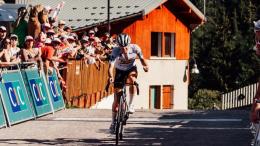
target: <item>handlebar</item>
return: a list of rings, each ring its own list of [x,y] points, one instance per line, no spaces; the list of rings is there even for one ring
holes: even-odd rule
[[[135,80],[135,82],[131,84],[130,83],[126,83],[123,85],[128,86],[132,85],[136,86],[137,90],[137,95],[139,95],[139,85]],[[105,88],[106,92],[108,92],[109,87],[111,83],[109,82],[108,82]],[[118,83],[116,82],[112,82],[112,84]],[[117,82],[121,84],[123,83],[121,82]]]

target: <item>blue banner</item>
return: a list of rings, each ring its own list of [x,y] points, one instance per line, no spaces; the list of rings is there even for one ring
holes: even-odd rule
[[[39,74],[38,69],[27,69],[22,71],[23,76],[25,84],[27,88],[28,93],[30,98],[30,100],[33,104],[34,110],[36,114],[37,117],[45,115],[52,112],[52,106],[51,108],[50,98],[48,94],[47,87],[44,81],[45,74],[44,76],[43,72],[41,73],[42,75]]]
[[[57,75],[57,74],[54,70],[53,74],[48,76],[48,85],[50,93],[51,98],[52,100],[52,104],[55,112],[56,111],[62,109],[66,108],[65,107],[64,100],[62,94],[61,87],[60,89],[59,81]]]
[[[34,118],[34,113],[31,107],[32,106],[29,101],[29,97],[28,97],[21,73],[18,69],[14,71],[7,71],[2,73],[2,79],[0,83],[1,95],[1,96],[6,114],[9,125],[27,120]]]
[[[2,127],[6,126],[6,122],[3,109],[4,109],[2,103],[0,99],[0,127]]]

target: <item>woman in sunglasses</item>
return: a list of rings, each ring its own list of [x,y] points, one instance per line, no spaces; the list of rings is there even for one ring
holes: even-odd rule
[[[32,36],[26,36],[25,41],[24,47],[21,52],[22,52],[21,57],[22,61],[27,62],[37,62],[39,67],[39,69],[43,69],[43,65],[41,57],[41,49],[32,47],[34,46],[34,40]]]

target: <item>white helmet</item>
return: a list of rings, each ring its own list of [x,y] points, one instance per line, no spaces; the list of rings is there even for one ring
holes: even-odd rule
[[[117,42],[119,46],[124,47],[128,46],[131,42],[131,39],[129,35],[124,33],[122,33],[118,35],[116,39]]]

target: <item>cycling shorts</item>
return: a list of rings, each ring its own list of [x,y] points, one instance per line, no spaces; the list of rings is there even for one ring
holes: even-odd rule
[[[136,72],[137,75],[137,68],[138,67],[134,66],[132,67],[128,70],[125,71],[117,69],[116,70],[114,84],[114,88],[123,88],[124,85],[128,77],[131,72]]]

